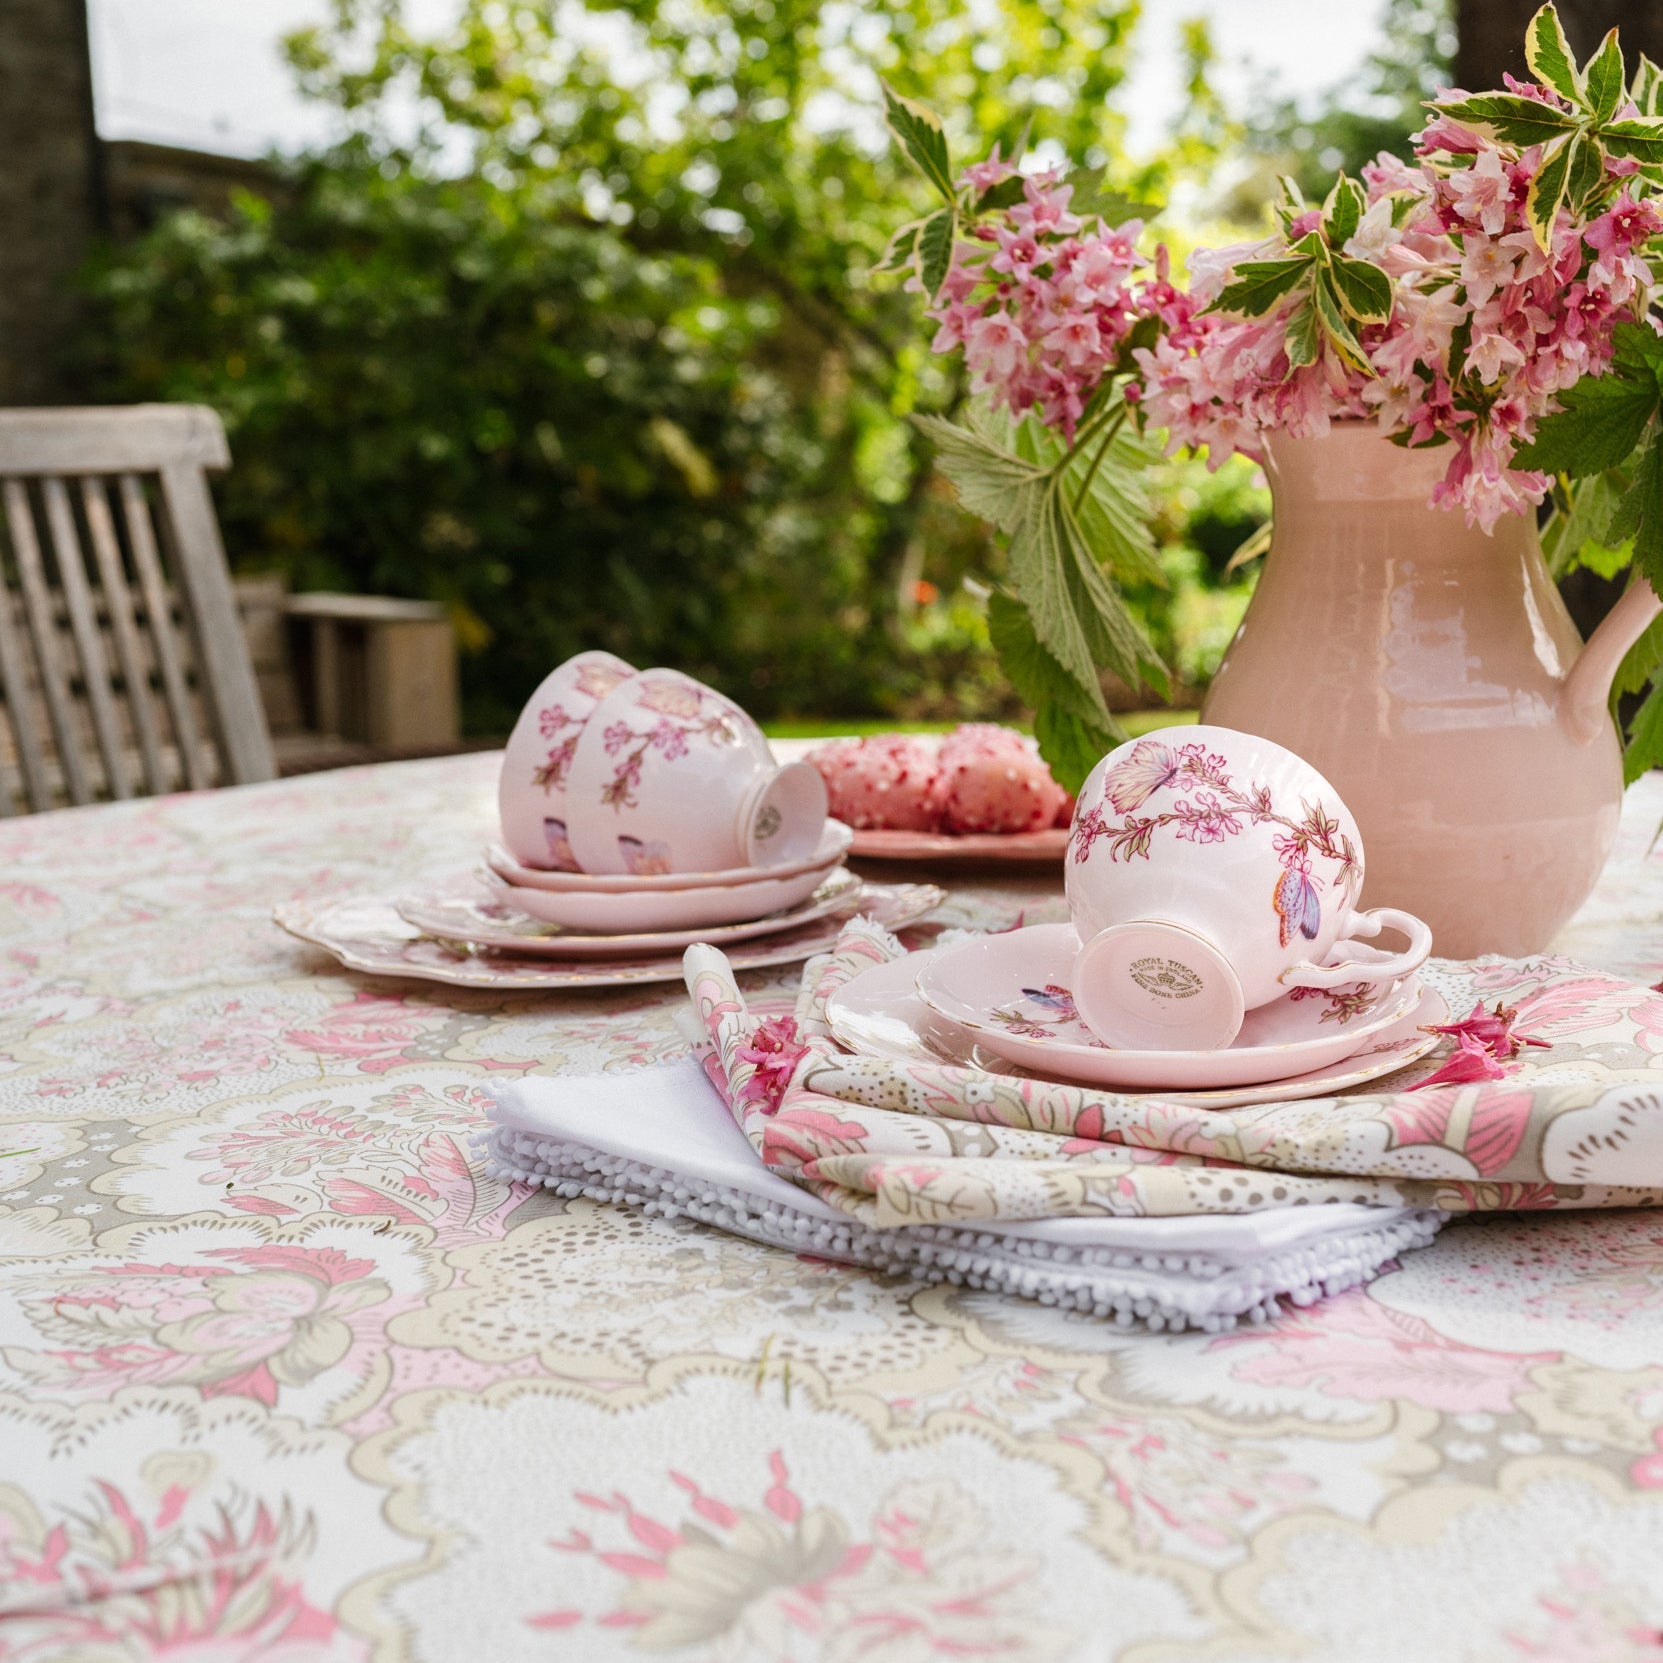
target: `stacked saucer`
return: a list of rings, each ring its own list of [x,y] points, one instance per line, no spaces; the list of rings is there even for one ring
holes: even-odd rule
[[[1219,1108],[1326,1095],[1391,1074],[1431,1051],[1440,1038],[1423,1030],[1449,1020],[1447,1003],[1417,976],[1351,984],[1313,996],[1297,990],[1251,1013],[1231,1045],[1208,1051],[1125,1050],[1110,1047],[1080,1021],[1067,979],[1080,945],[1071,925],[1057,923],[972,939],[881,964],[854,977],[831,997],[826,1014],[836,1040],[852,1051],[910,1061],[929,1061],[1159,1097],[1164,1101]]]
[[[465,924],[465,938],[486,946],[575,958],[679,950],[697,941],[724,944],[785,932],[810,922],[855,911],[868,888],[843,865],[853,836],[840,822],[826,821],[813,853],[780,865],[737,867],[715,872],[594,874],[527,867],[498,843],[486,848],[487,897],[498,917],[493,925],[480,917],[478,901],[408,900],[399,909],[410,922],[440,934]]]

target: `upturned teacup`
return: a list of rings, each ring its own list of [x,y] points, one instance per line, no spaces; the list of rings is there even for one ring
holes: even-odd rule
[[[1431,933],[1421,920],[1392,908],[1358,912],[1365,855],[1355,821],[1327,779],[1294,753],[1266,739],[1213,725],[1161,729],[1118,748],[1097,764],[1080,791],[1064,865],[1067,900],[1082,945],[1074,966],[1074,999],[1082,1018],[1107,1044],[1128,1049],[1212,1049],[1233,1041],[1246,1012],[1297,989],[1394,982],[1418,969],[1430,953]],[[1376,936],[1382,928],[1396,929],[1410,940],[1405,952],[1345,954],[1351,940]]]
[[[508,740],[499,777],[498,797],[502,842],[516,860],[532,868],[581,871],[568,838],[566,801],[568,775],[579,736],[599,701],[636,673],[631,665],[609,653],[597,650],[580,653],[562,663],[544,679],[525,706]]]
[[[758,725],[731,700],[680,672],[663,668],[645,670],[603,697],[582,730],[573,753],[566,785],[567,831],[572,855],[587,873],[711,872],[746,866],[768,867],[803,858],[815,850],[825,824],[828,799],[821,775],[807,762],[779,767]]]

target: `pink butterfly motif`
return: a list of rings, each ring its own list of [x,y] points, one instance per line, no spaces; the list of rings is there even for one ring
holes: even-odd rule
[[[1043,989],[1024,987],[1020,990],[1024,998],[1043,1007],[1054,1014],[1055,1019],[1061,1021],[1077,1020],[1078,1015],[1073,995],[1068,988],[1055,984],[1047,984]]]
[[[582,870],[570,845],[566,823],[562,818],[544,817],[543,825],[550,864],[556,870],[575,872]]]
[[[1309,940],[1315,939],[1321,927],[1321,904],[1316,888],[1307,871],[1297,866],[1289,866],[1284,870],[1275,887],[1273,901],[1279,920],[1280,946],[1287,947],[1297,934]]]
[[[1152,794],[1177,777],[1183,758],[1158,740],[1143,740],[1134,744],[1129,754],[1106,773],[1103,783],[1104,795],[1117,813],[1125,814],[1142,806]]]
[[[635,875],[667,875],[672,869],[669,844],[659,841],[645,842],[627,835],[620,835],[618,839],[619,850],[628,871]]]

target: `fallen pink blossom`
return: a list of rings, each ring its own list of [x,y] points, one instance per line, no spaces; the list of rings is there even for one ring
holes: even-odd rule
[[[1408,1089],[1419,1090],[1434,1086],[1496,1080],[1504,1077],[1506,1071],[1485,1046],[1470,1035],[1463,1033],[1458,1038],[1457,1049],[1436,1072]]]
[[[1548,1048],[1549,1041],[1515,1032],[1515,1025],[1518,1013],[1516,1007],[1507,1007],[1498,1002],[1493,1012],[1486,1011],[1481,1001],[1476,1003],[1468,1017],[1458,1022],[1424,1027],[1421,1031],[1454,1037],[1458,1039],[1469,1038],[1481,1046],[1497,1061],[1513,1060],[1525,1046]]]

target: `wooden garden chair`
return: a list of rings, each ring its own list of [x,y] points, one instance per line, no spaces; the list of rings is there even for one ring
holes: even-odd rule
[[[134,407],[0,410],[0,478],[4,531],[0,538],[0,816],[101,800],[271,779],[277,770],[204,471],[230,464],[220,418],[208,407],[144,404]]]

